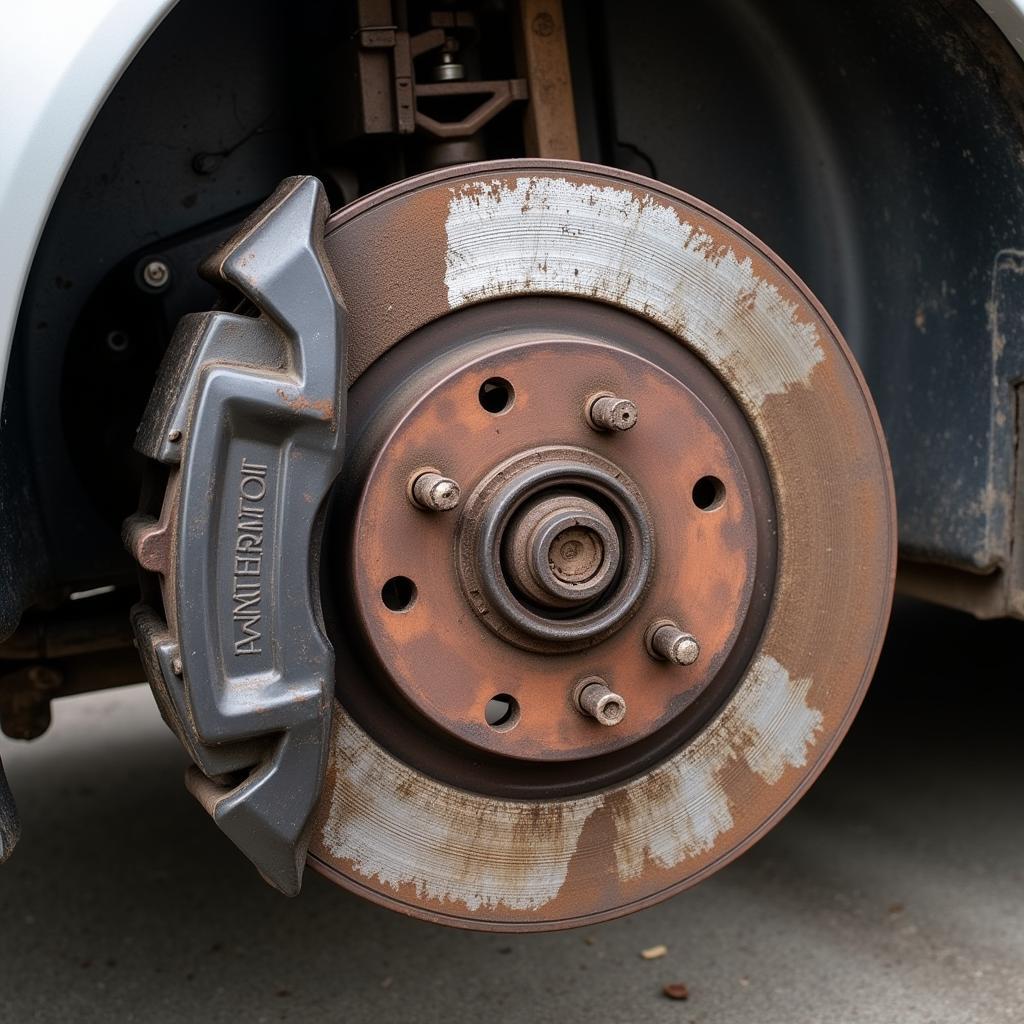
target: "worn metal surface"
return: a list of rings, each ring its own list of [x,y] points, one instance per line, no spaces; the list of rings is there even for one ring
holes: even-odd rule
[[[510,361],[521,384],[533,384],[530,405],[508,414],[526,425],[526,431],[511,424],[493,429],[503,444],[520,445],[519,451],[495,461],[470,497],[456,539],[457,567],[465,598],[484,624],[505,640],[531,650],[555,653],[585,648],[609,636],[633,613],[651,582],[656,556],[653,515],[641,487],[616,463],[583,446],[529,444],[531,432],[534,439],[571,433],[565,422],[565,412],[539,384],[540,378],[526,370],[526,365],[550,368],[551,362],[525,345]],[[521,531],[536,526],[543,532],[582,522],[597,540],[601,553],[595,577],[577,598],[571,585],[558,581],[550,556],[551,537],[540,536],[541,551],[523,552],[516,550]],[[600,367],[600,358],[569,342],[554,362],[564,366],[589,357]],[[554,416],[555,424],[530,409],[541,402]],[[564,614],[558,617],[551,612],[551,604],[564,606]],[[528,585],[528,576],[539,576],[537,590]],[[531,555],[548,564],[530,567]],[[544,515],[555,503],[554,519]],[[741,517],[744,503],[737,503]]]
[[[616,524],[597,501],[564,490],[551,496],[539,497],[526,504],[509,520],[499,555],[499,569],[516,590],[545,609],[576,608],[602,596],[613,586],[621,561],[622,549]]]
[[[458,506],[461,496],[461,490],[457,482],[436,472],[428,471],[413,473],[408,495],[416,506],[427,511],[450,511]]]
[[[583,341],[587,328],[570,304],[546,306],[551,328],[507,329],[496,336],[479,335],[472,354],[456,347],[434,368],[441,382],[431,387],[429,369],[407,378],[419,394],[410,408],[402,389],[375,416],[359,452],[346,466],[346,489],[354,495],[348,536],[353,616],[378,668],[433,725],[475,747],[517,759],[574,761],[624,747],[670,724],[715,680],[741,636],[761,562],[762,587],[770,591],[773,537],[758,536],[752,485],[727,434],[696,395],[665,371],[609,342]],[[551,608],[539,596],[524,604],[516,595],[515,581],[530,570],[513,562],[517,523],[529,529],[533,495],[560,503],[565,493],[598,497],[618,523],[611,533],[623,553],[596,591],[574,599],[570,585]],[[687,618],[705,637],[706,661],[687,676],[654,672],[645,649],[640,609]],[[394,501],[410,470],[443,450],[453,475],[475,485],[457,517],[433,517]],[[596,436],[585,420],[581,398],[597,383],[627,382],[645,395],[645,424],[627,435]],[[573,681],[597,673],[623,689],[632,709],[628,720],[612,735],[578,717],[567,698]],[[731,499],[711,515],[679,500],[699,477],[712,470],[724,479]],[[492,730],[482,712],[489,698],[503,692],[516,698],[523,714],[514,730]],[[476,400],[481,381],[497,378],[512,382],[516,398],[507,412],[492,415]],[[383,585],[396,576],[414,581],[416,601],[397,612],[380,599]],[[450,321],[449,342],[485,326],[475,318]],[[350,694],[358,681],[349,675],[339,684]],[[772,505],[765,484],[755,479],[761,499]],[[574,387],[565,386],[573,371],[580,378]]]
[[[600,394],[591,398],[586,405],[586,416],[591,426],[596,430],[614,430],[621,431],[632,429],[638,421],[638,409],[633,401],[612,395]]]
[[[95,690],[118,687],[138,683],[145,677],[137,650],[129,644],[53,656],[33,662],[0,662],[0,730],[9,737],[26,740],[38,738],[50,727],[52,714],[51,704],[54,700]],[[122,621],[127,626],[127,613]]]
[[[884,444],[863,382],[832,322],[779,259],[721,214],[665,186],[592,166],[515,162],[439,173],[401,184],[349,207],[333,219],[325,244],[349,307],[350,380],[355,380],[387,351],[387,373],[395,373],[418,340],[451,338],[455,317],[479,316],[478,332],[521,327],[530,308],[542,324],[553,312],[533,295],[571,300],[587,330],[623,331],[633,349],[678,352],[686,385],[713,370],[725,398],[712,406],[718,418],[728,404],[753,435],[767,467],[777,515],[778,563],[769,590],[751,594],[768,614],[730,685],[700,717],[695,707],[690,735],[678,733],[648,766],[617,778],[607,770],[577,775],[575,793],[531,801],[527,774],[518,795],[493,793],[495,766],[469,764],[460,779],[416,766],[415,726],[393,723],[383,743],[353,683],[358,666],[341,655],[330,765],[310,847],[312,865],[366,896],[414,914],[470,927],[537,929],[581,924],[645,906],[706,876],[764,833],[809,785],[845,731],[870,678],[887,618],[895,561],[894,500]],[[406,616],[403,644],[389,644],[383,661],[399,660],[410,643],[429,641],[428,631],[458,630],[454,651],[477,636],[468,617],[414,625],[420,597]],[[450,435],[479,438],[469,419],[480,406],[466,401],[446,405]],[[666,439],[670,466],[692,457],[685,435]],[[642,426],[606,439],[615,451],[642,438]],[[582,394],[571,405],[590,445],[598,438],[580,416]],[[610,734],[628,729],[637,709],[629,691],[630,713]],[[549,396],[569,390],[564,379],[548,379]],[[413,453],[406,452],[397,483],[404,488]],[[688,564],[682,559],[665,559],[668,576]],[[420,553],[428,558],[433,542],[420,530]],[[640,641],[646,678],[657,674]],[[664,664],[666,679],[688,670]],[[513,431],[515,405],[501,420]]]
[[[644,635],[648,650],[652,657],[659,658],[683,666],[693,664],[700,655],[700,645],[693,635],[680,629],[678,625],[670,620],[660,620],[651,624]]]
[[[126,526],[126,541],[140,565],[159,579],[161,601],[144,601],[132,613],[141,656],[163,713],[198,767],[189,774],[189,786],[221,827],[277,888],[294,895],[300,884],[309,816],[319,793],[329,732],[332,655],[321,628],[314,583],[324,497],[340,467],[344,442],[344,308],[323,257],[322,235],[327,206],[321,185],[313,178],[289,178],[207,265],[208,276],[239,292],[261,312],[259,318],[224,312],[184,318],[175,335],[138,436],[138,449],[167,470],[168,482],[158,514],[134,516]]]
[[[614,726],[620,724],[626,713],[627,705],[622,695],[609,689],[604,680],[596,676],[590,676],[580,681],[573,689],[574,703],[582,713],[591,717],[606,726]]]

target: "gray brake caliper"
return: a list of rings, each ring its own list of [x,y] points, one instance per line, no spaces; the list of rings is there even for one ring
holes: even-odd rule
[[[126,539],[139,564],[160,582],[132,613],[139,650],[164,717],[195,761],[186,783],[224,831],[272,884],[289,895],[299,892],[311,814],[321,789],[329,733],[335,662],[320,619],[317,577],[325,498],[343,463],[345,422],[344,307],[322,247],[328,205],[319,181],[305,177],[288,179],[203,268],[206,276],[241,293],[260,313],[259,317],[222,312],[185,316],[175,332],[139,431],[136,448],[169,470],[158,517],[140,513],[126,523]]]

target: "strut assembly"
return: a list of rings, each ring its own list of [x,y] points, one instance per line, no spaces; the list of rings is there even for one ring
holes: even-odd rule
[[[665,186],[606,168],[570,163],[510,161],[433,171],[357,201],[329,219],[313,179],[290,180],[207,267],[239,309],[185,319],[175,337],[138,441],[154,464],[155,504],[128,526],[130,545],[153,583],[133,622],[162,711],[195,760],[190,785],[223,828],[280,890],[296,892],[304,860],[343,886],[407,913],[469,927],[531,930],[581,924],[643,907],[704,877],[756,840],[795,800],[825,764],[862,698],[884,633],[895,562],[891,479],[878,425],[862,381],[833,323],[772,252],[718,213]]]

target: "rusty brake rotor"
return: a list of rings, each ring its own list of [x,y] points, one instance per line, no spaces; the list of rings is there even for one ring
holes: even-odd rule
[[[400,183],[340,211],[328,224],[324,248],[347,306],[348,410],[345,468],[332,500],[320,569],[324,615],[336,656],[336,694],[327,774],[309,845],[310,864],[346,887],[407,913],[469,927],[533,930],[587,923],[637,909],[692,884],[732,858],[774,823],[821,770],[863,698],[887,621],[895,560],[892,486],[883,439],[862,379],[833,323],[776,255],[723,216],[673,189],[620,172],[586,165],[515,161],[450,169]]]

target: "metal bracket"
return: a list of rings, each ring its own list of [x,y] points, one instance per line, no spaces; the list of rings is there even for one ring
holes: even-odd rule
[[[346,139],[365,135],[388,134],[408,135],[418,132],[438,140],[466,139],[472,136],[513,103],[524,102],[530,97],[527,81],[522,78],[494,81],[442,81],[431,83],[416,83],[414,60],[426,53],[443,48],[454,34],[475,30],[475,21],[469,13],[456,11],[438,11],[431,14],[431,27],[415,35],[397,28],[394,7],[388,0],[361,0],[357,7],[358,26],[351,42],[356,84],[354,90],[346,79],[346,102],[353,105],[348,125],[343,134]],[[448,120],[422,112],[419,99],[441,100],[479,98],[477,106],[471,111]]]
[[[163,714],[195,762],[186,782],[220,826],[274,886],[291,895],[299,891],[311,814],[320,792],[329,733],[334,658],[320,618],[317,579],[325,498],[342,465],[345,421],[344,306],[323,251],[323,226],[329,211],[322,186],[314,177],[289,178],[204,267],[205,276],[238,292],[261,312],[259,317],[219,312],[184,317],[174,335],[137,438],[136,448],[170,470],[159,518],[140,514],[126,523],[126,541],[141,566],[159,577],[162,611],[155,600],[135,607],[132,618],[140,653]]]

